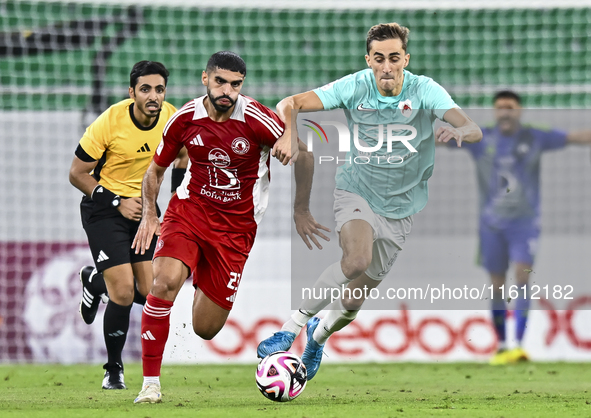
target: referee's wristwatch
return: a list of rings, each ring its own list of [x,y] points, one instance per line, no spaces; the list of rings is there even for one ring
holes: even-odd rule
[[[118,208],[120,206],[121,202],[121,197],[119,195],[115,195],[111,203],[111,206],[114,208]]]

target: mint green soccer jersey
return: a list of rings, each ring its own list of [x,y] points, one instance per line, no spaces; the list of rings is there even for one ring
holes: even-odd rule
[[[336,188],[357,194],[364,198],[376,213],[389,218],[400,219],[415,214],[425,207],[428,197],[427,179],[432,175],[435,151],[434,124],[436,118],[442,119],[447,110],[458,107],[447,92],[431,78],[415,75],[405,70],[402,92],[397,96],[389,97],[382,96],[379,92],[371,68],[344,77],[323,87],[314,90],[322,102],[325,110],[340,108],[345,110],[351,136],[350,149],[345,158],[345,163],[337,168]],[[354,143],[355,125],[357,126],[359,150]]]

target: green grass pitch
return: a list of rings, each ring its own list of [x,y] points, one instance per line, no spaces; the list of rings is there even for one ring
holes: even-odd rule
[[[164,366],[161,380],[163,387],[163,403],[134,405],[133,400],[141,386],[141,369],[139,364],[127,364],[125,377],[128,390],[112,391],[101,390],[102,370],[100,366],[77,365],[71,366],[47,365],[0,365],[0,417],[60,418],[65,417],[139,417],[143,418],[174,417],[284,417],[288,418],[411,417],[591,417],[591,365],[582,363],[526,363],[503,367],[474,363],[399,363],[373,364],[324,364],[315,379],[310,382],[301,396],[292,402],[284,403],[270,402],[259,393],[254,383],[255,365]]]

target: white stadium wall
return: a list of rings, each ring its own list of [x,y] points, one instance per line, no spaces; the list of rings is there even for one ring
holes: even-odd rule
[[[382,311],[369,310],[361,312],[355,322],[329,340],[325,362],[356,361],[484,361],[491,355],[496,343],[488,310],[457,310],[451,311],[407,310],[408,303],[395,303],[392,310]],[[193,334],[191,322],[192,287],[188,282],[181,291],[172,311],[170,335],[164,355],[164,363],[251,363],[256,361],[256,346],[260,340],[278,329],[290,314],[289,282],[283,274],[275,274],[289,264],[289,240],[263,240],[257,242],[247,265],[236,304],[224,329],[212,341],[205,341]],[[100,309],[97,319],[91,327],[84,324],[78,314],[79,288],[77,273],[81,265],[91,263],[89,250],[82,245],[57,254],[33,272],[24,291],[22,314],[25,330],[24,346],[20,347],[22,360],[59,363],[102,362],[105,356],[101,320],[104,304]],[[589,310],[532,310],[524,344],[534,360],[542,361],[549,360],[578,361],[591,359],[591,333],[587,324],[591,317]],[[131,330],[125,352],[126,361],[138,361],[140,353],[139,328],[141,309],[136,305],[132,311]],[[303,350],[303,333],[294,345],[294,351],[300,355]],[[591,297],[579,300],[584,308],[591,309]],[[4,350],[7,346],[7,341],[1,341]],[[24,356],[30,349],[30,356]]]

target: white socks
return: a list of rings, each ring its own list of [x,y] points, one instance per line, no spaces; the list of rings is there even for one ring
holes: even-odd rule
[[[143,387],[149,384],[156,384],[160,387],[160,383],[159,376],[144,376],[143,379],[143,383],[142,387]]]
[[[339,289],[351,281],[343,274],[340,261],[328,266],[319,277],[312,290],[312,295],[325,295],[327,298],[316,298],[304,300],[301,305],[300,310],[293,313],[291,317],[282,327],[282,331],[288,331],[298,335],[309,319],[326,307],[330,303],[331,289],[335,288]]]
[[[305,326],[307,322],[314,314],[308,314],[299,310],[293,313],[288,321],[282,326],[281,331],[288,331],[298,335],[303,327]]]
[[[315,283],[311,293],[313,298],[304,300],[301,305],[300,310],[311,314],[312,316],[324,309],[331,301],[331,289],[341,289],[342,285],[347,285],[351,280],[349,279],[343,274],[340,261],[339,261],[326,268]]]
[[[332,334],[340,330],[350,323],[356,318],[358,311],[349,311],[344,308],[342,304],[342,300],[338,299],[331,304],[327,314],[320,322],[314,332],[313,338],[319,345],[323,345]]]

